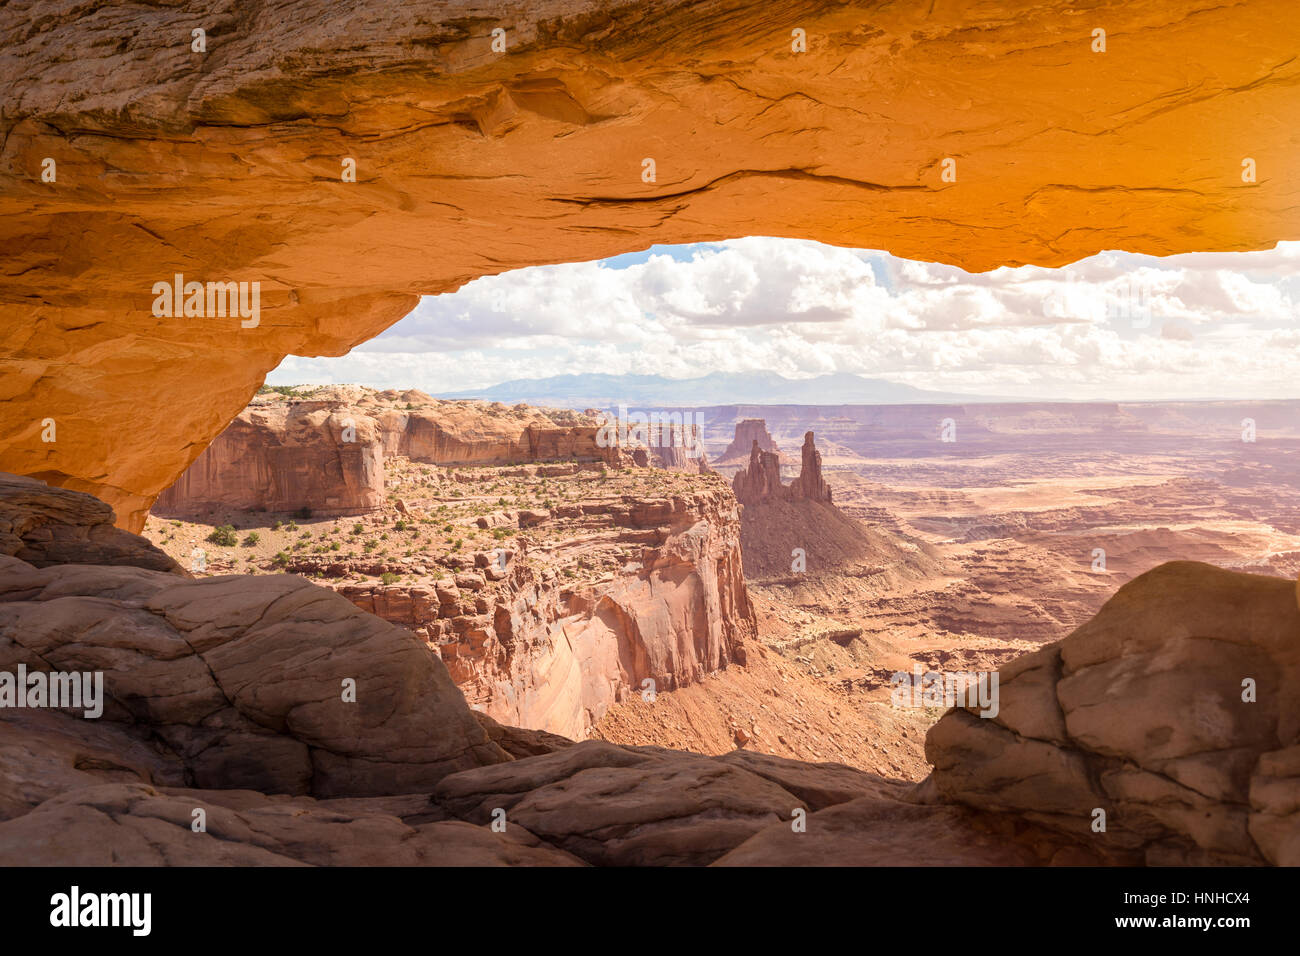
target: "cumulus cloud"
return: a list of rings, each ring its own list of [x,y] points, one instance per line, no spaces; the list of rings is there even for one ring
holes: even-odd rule
[[[454,293],[424,298],[411,316],[339,360],[288,358],[270,378],[271,382],[355,382],[383,387],[420,387],[436,393],[475,389],[513,378],[536,378],[565,373],[632,373],[690,377],[721,371],[770,371],[794,378],[844,371],[928,388],[1036,398],[1296,397],[1300,391],[1293,325],[1299,289],[1300,243],[1284,243],[1266,252],[1193,254],[1162,258],[1107,252],[1059,270],[1030,266],[972,275],[950,266],[902,260],[880,252],[838,248],[807,241],[753,238],[653,253],[636,262],[592,262],[530,268],[476,280]]]

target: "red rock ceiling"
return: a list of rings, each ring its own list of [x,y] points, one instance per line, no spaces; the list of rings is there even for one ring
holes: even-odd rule
[[[920,3],[530,2],[522,15],[470,4],[280,2],[155,5],[10,1],[0,13],[0,468],[101,495],[128,528],[139,528],[149,504],[229,421],[284,354],[339,355],[401,318],[422,294],[449,291],[475,277],[533,264],[602,257],[651,245],[758,235],[802,237],[982,270],[1025,263],[1058,266],[1107,248],[1147,253],[1259,249],[1299,236],[1300,21],[1289,2],[942,2]],[[155,318],[151,286],[178,273],[193,281],[260,281],[262,313],[257,328],[241,328],[238,318]],[[340,181],[342,158],[357,160],[357,182]],[[193,28],[206,29],[207,53],[191,52]],[[491,30],[506,29],[507,53],[491,51]],[[791,52],[792,29],[806,30],[808,52]],[[656,160],[656,182],[642,182],[643,159]],[[42,182],[44,158],[56,161],[57,181]],[[1243,159],[1256,160],[1256,182],[1242,181]],[[943,160],[956,160],[956,182],[941,179]],[[1093,52],[1093,30],[1106,30],[1106,52]],[[41,440],[53,418],[57,441]]]

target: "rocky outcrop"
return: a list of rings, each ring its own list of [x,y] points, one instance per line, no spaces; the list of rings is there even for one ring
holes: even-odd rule
[[[631,449],[631,456],[634,464],[640,467],[651,467],[671,471],[698,474],[708,474],[711,470],[702,445],[698,446],[698,451],[693,451],[680,444],[673,444]]]
[[[822,475],[822,461],[820,452],[816,448],[814,442],[814,433],[810,431],[805,434],[801,452],[801,470],[790,486],[789,495],[794,500],[807,500],[828,504],[832,504],[832,491]]]
[[[375,420],[336,403],[324,401],[257,403],[244,410],[176,481],[159,496],[153,510],[162,516],[195,516],[228,513],[235,510],[296,511],[303,508],[318,515],[355,515],[377,510],[384,501],[383,433]]]
[[[822,476],[821,457],[814,444],[814,433],[810,431],[805,434],[802,450],[801,472],[789,486],[782,485],[779,454],[761,450],[758,440],[753,440],[748,468],[733,476],[733,487],[737,500],[744,505],[755,505],[776,501],[810,501],[832,504],[832,492]]]
[[[1191,562],[1172,562],[1125,584],[1094,618],[1061,641],[1012,662],[1000,672],[1000,711],[988,719],[963,708],[948,712],[928,734],[925,753],[936,768],[924,787],[931,797],[1024,818],[1089,841],[1120,859],[1157,864],[1300,864],[1300,684],[1300,613],[1294,581],[1240,573]]]
[[[719,463],[740,462],[748,459],[752,454],[752,446],[757,445],[760,451],[767,452],[779,455],[780,450],[769,433],[764,419],[755,419],[751,418],[738,421],[735,426],[734,438],[718,459]]]
[[[1259,121],[1296,112],[1299,27],[1284,0],[1130,2],[1084,17],[1063,1],[984,6],[739,4],[702,19],[699,3],[612,4],[599,0],[541,0],[491,11],[457,0],[436,7],[378,0],[359,18],[349,6],[309,0],[290,17],[274,3],[240,10],[186,2],[118,6],[61,2],[0,6],[0,207],[0,320],[6,426],[0,433],[0,467],[101,496],[129,529],[141,528],[147,508],[239,411],[284,355],[341,355],[410,312],[421,294],[449,291],[478,276],[545,262],[586,261],[650,246],[740,235],[795,236],[979,269],[1028,263],[1054,267],[1109,248],[1159,255],[1190,251],[1265,249],[1294,236],[1299,179],[1286,125]],[[260,282],[260,316],[154,314],[154,283]],[[206,52],[192,51],[191,30],[205,23]],[[1243,157],[1260,163],[1256,181],[1243,182]],[[41,441],[44,420],[58,424],[58,442]],[[1114,41],[1105,53],[1093,50],[1099,27]],[[505,31],[505,53],[493,49],[493,30]]]
[[[103,673],[102,719],[95,726],[95,746],[137,754],[130,762],[111,764],[146,781],[320,796],[373,795],[430,786],[448,772],[507,758],[469,713],[441,662],[412,634],[356,609],[341,597],[294,576],[229,576],[196,581],[176,574],[125,564],[121,548],[75,553],[78,562],[37,567],[17,558],[0,558],[0,671]],[[0,523],[22,528],[82,495],[57,489],[0,498]],[[28,740],[67,738],[66,725],[38,723],[26,727]],[[0,716],[8,724],[29,716],[65,716],[5,706]],[[90,503],[82,503],[79,514],[105,521]],[[60,773],[96,763],[69,758]],[[123,538],[135,537],[102,523],[92,524]],[[57,763],[60,747],[42,750]]]
[[[577,413],[465,401],[439,401],[417,390],[379,392],[355,386],[308,388],[301,393],[259,395],[157,500],[153,512],[165,516],[207,517],[237,510],[294,511],[304,507],[321,516],[365,514],[379,509],[385,498],[385,458],[396,455],[439,465],[498,465],[556,460],[602,462],[617,466],[629,461],[618,447],[603,447],[596,441],[597,425]]]
[[[106,504],[88,495],[51,487],[35,479],[0,473],[0,556],[8,555],[36,568],[67,563],[103,564],[134,567],[185,575],[175,561],[148,541],[115,527],[113,511]]]
[[[343,598],[293,576],[231,576],[192,582],[144,569],[65,565],[41,569],[15,564],[6,565],[0,585],[0,670],[103,672],[105,725],[120,724],[128,735],[147,727],[141,740],[166,753],[179,778],[200,787],[240,787],[275,793],[335,796],[404,792],[433,783],[451,771],[506,758],[469,714],[440,661],[410,633],[361,612]]]
[[[521,512],[514,520],[529,532],[496,554],[477,554],[475,569],[452,573],[427,585],[339,584],[339,591],[362,608],[418,632],[437,648],[452,677],[471,704],[501,722],[583,739],[610,704],[642,691],[646,679],[660,692],[685,686],[744,657],[744,646],[757,627],[743,579],[738,508],[725,487],[662,499],[584,500],[543,511]],[[556,569],[579,564],[595,545],[627,552],[624,567],[593,580],[575,582]]]

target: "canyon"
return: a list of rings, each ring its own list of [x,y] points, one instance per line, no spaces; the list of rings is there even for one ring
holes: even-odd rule
[[[348,387],[270,392],[258,397],[159,500],[149,531],[183,563],[196,547],[204,549],[203,572],[282,571],[310,576],[372,614],[417,633],[438,653],[470,705],[502,723],[583,739],[611,705],[650,687],[666,691],[689,684],[743,656],[756,625],[742,577],[737,503],[703,461],[672,454],[681,446],[609,444],[627,437],[602,432],[598,415],[494,404],[435,400],[416,391],[386,392]],[[209,542],[214,527],[226,523],[244,539],[242,567]],[[337,519],[343,516],[360,517],[350,531]]]
[[[836,763],[792,760],[743,746],[718,756],[594,739],[583,742],[502,724],[470,709],[430,644],[297,575],[221,575],[194,580],[146,540],[115,530],[114,552],[83,544],[102,535],[106,506],[87,496],[16,476],[0,479],[0,665],[61,672],[95,669],[104,673],[106,712],[98,723],[52,709],[0,709],[0,862],[250,865],[783,865],[905,862],[912,865],[1298,864],[1294,724],[1300,597],[1294,581],[1180,561],[1164,565],[1126,584],[1086,625],[1005,667],[1000,713],[990,722],[958,706],[945,713],[925,739],[932,772],[921,784]],[[1243,676],[1259,680],[1259,705],[1239,692]],[[1114,823],[1099,839],[1091,825],[1100,806]],[[205,811],[206,830],[190,830],[194,808]],[[799,696],[778,682],[774,694]]]
[[[539,0],[503,11],[452,3],[136,5],[15,0],[0,11],[0,669],[104,675],[103,720],[53,708],[0,708],[0,865],[1300,865],[1300,456],[1294,402],[951,404],[920,406],[715,406],[704,434],[712,464],[650,449],[601,447],[586,411],[445,402],[413,391],[256,394],[285,356],[344,355],[435,295],[510,269],[746,235],[814,239],[981,271],[1028,264],[1056,267],[1114,248],[1153,255],[1268,249],[1295,236],[1299,23],[1283,1],[945,4]],[[889,675],[915,667],[1000,673],[1000,709],[893,707]],[[177,275],[256,290],[258,318],[155,314],[152,287]],[[779,451],[799,447],[799,470],[786,485]]]
[[[307,576],[420,637],[438,654],[470,706],[504,724],[627,746],[655,745],[720,756],[739,751],[804,761],[829,761],[916,785],[932,773],[926,735],[943,711],[899,709],[890,700],[890,678],[899,671],[1000,671],[1093,618],[1118,586],[1163,562],[1191,557],[1220,566],[1293,579],[1300,570],[1300,538],[1279,518],[1300,502],[1265,470],[1250,473],[1265,483],[1252,488],[1234,465],[1214,480],[1213,463],[1228,453],[1253,455],[1287,474],[1299,449],[1284,438],[1272,403],[1245,403],[1225,411],[1213,406],[1141,407],[1144,419],[1180,422],[1180,441],[1139,426],[1130,429],[1128,455],[1087,453],[1112,433],[1114,409],[1026,404],[984,410],[999,425],[970,449],[937,441],[925,458],[919,438],[904,481],[898,458],[834,457],[829,472],[810,432],[787,479],[781,456],[758,448],[766,419],[741,419],[733,439],[750,438],[749,465],[726,479],[595,460],[466,467],[387,456],[383,512],[361,514],[351,533],[340,519],[296,519],[290,532],[271,530],[273,516],[230,509],[195,525],[153,518],[145,532],[181,561],[216,521],[228,520],[267,539],[256,546],[213,551],[209,573],[287,571]],[[1254,447],[1185,439],[1193,429],[1239,420],[1245,414],[1266,425]],[[702,617],[682,616],[667,576],[701,581]],[[775,409],[775,435],[827,414],[805,407],[786,423],[790,409]],[[481,403],[447,403],[446,415],[496,414]],[[683,530],[704,524],[704,549],[683,548]],[[894,412],[914,422],[932,421],[932,408]],[[260,406],[289,399],[264,395]]]

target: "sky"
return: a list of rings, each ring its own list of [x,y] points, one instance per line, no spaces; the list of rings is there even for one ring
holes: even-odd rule
[[[803,240],[751,237],[718,243],[657,247],[600,261],[526,268],[472,281],[453,293],[424,297],[411,315],[342,358],[288,358],[268,378],[269,384],[352,383],[384,388],[418,388],[433,394],[467,391],[509,380],[570,373],[653,374],[685,379],[716,371],[767,371],[793,378],[848,372],[928,389],[1035,399],[1259,399],[1300,397],[1300,328],[1295,321],[1300,292],[1300,241],[1253,253],[1195,253],[1163,258],[1109,251],[1057,270],[1028,266],[972,275],[959,268],[900,259],[883,252],[840,248]]]

